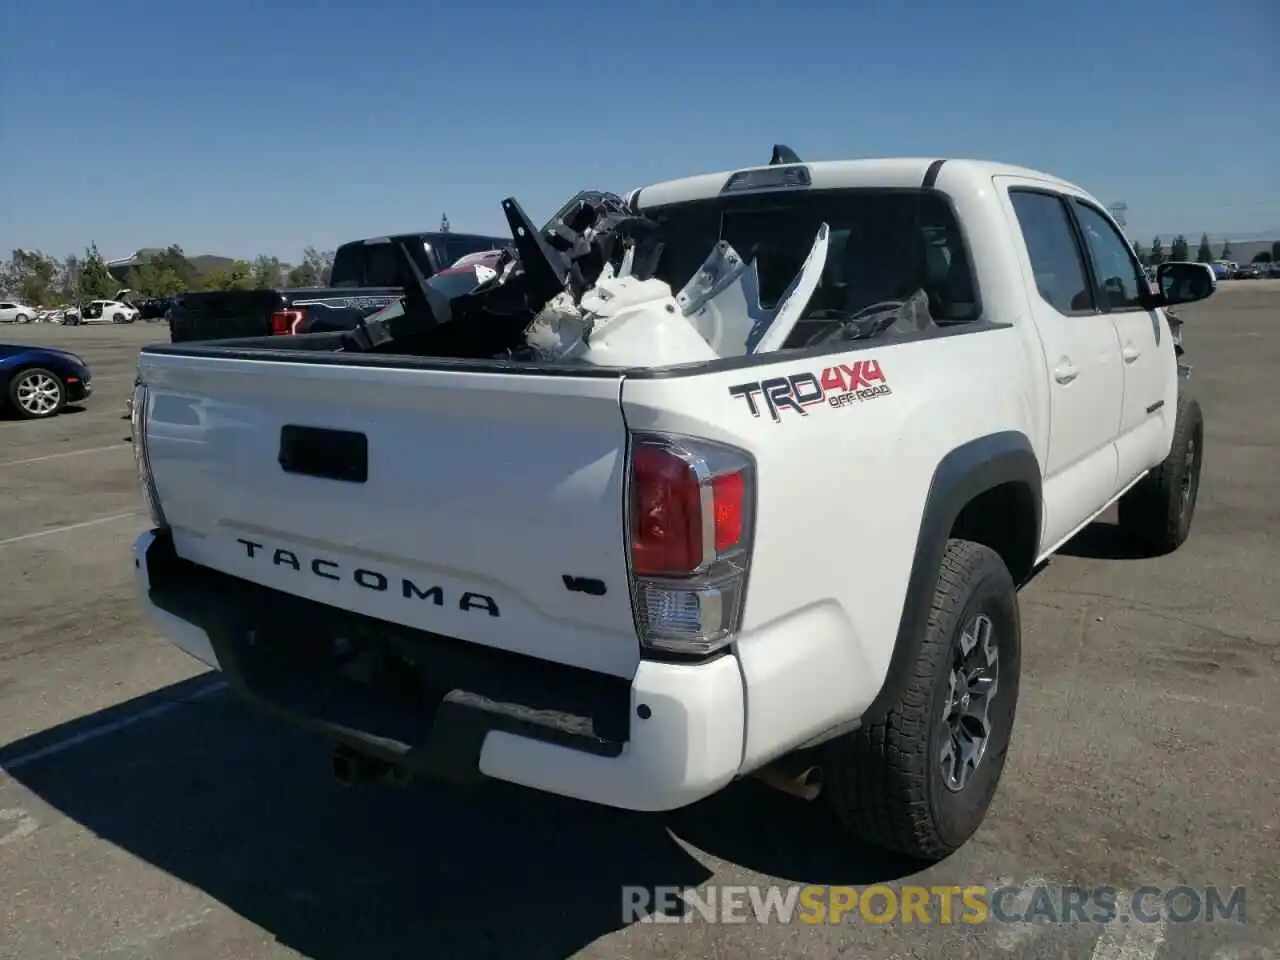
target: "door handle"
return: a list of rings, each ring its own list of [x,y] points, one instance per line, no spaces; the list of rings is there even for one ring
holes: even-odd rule
[[[1140,357],[1141,351],[1136,347],[1130,343],[1125,345],[1122,350],[1122,356],[1125,363],[1133,363]]]
[[[1055,369],[1054,374],[1056,381],[1061,384],[1068,384],[1077,378],[1079,372],[1069,360],[1064,359],[1059,363]]]

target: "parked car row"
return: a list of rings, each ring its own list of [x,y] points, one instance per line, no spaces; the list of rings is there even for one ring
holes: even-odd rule
[[[1271,278],[1280,278],[1280,263],[1249,263],[1236,265],[1229,271],[1228,278],[1237,280]]]
[[[123,300],[93,300],[81,305],[68,304],[52,308],[35,307],[15,301],[0,301],[0,322],[27,323],[52,323],[66,325],[109,323],[132,323],[141,317],[141,310]],[[163,310],[157,317],[163,317]]]
[[[1218,260],[1208,264],[1217,280],[1225,280],[1261,279],[1265,278],[1280,279],[1280,263],[1255,263],[1239,264],[1234,262]],[[1144,268],[1149,280],[1154,281],[1156,274],[1156,266],[1149,265]]]

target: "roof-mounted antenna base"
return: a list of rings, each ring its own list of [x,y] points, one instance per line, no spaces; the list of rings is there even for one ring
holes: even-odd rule
[[[769,165],[797,164],[802,162],[796,153],[790,148],[781,144],[775,144],[773,147],[772,156]]]

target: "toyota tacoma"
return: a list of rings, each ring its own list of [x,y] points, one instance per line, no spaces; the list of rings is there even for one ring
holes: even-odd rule
[[[538,230],[513,198],[502,202],[513,241],[470,290],[444,297],[417,273],[398,300],[348,331],[144,347],[131,415],[139,473],[153,525],[133,546],[140,602],[173,643],[224,675],[238,695],[330,740],[342,779],[495,779],[628,810],[666,811],[694,803],[751,774],[815,799],[854,837],[919,858],[938,859],[959,848],[981,824],[1001,776],[1014,728],[1022,659],[1018,588],[1067,540],[1117,502],[1122,533],[1155,554],[1178,548],[1192,525],[1204,450],[1202,412],[1179,371],[1180,333],[1165,307],[1210,296],[1213,280],[1201,264],[1163,263],[1153,284],[1106,208],[1082,188],[1048,174],[995,162],[906,158],[807,163],[782,146],[769,164],[585,197]]]

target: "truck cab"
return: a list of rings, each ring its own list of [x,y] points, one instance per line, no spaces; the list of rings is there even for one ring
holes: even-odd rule
[[[510,239],[478,234],[428,232],[397,235],[351,241],[340,245],[335,252],[328,284],[331,288],[356,288],[401,287],[412,280],[404,275],[403,262],[397,245],[403,244],[427,279],[466,256],[502,247],[510,243]]]

